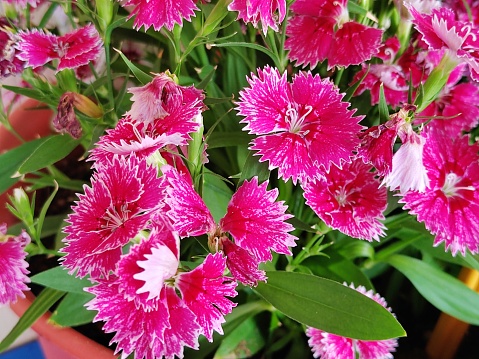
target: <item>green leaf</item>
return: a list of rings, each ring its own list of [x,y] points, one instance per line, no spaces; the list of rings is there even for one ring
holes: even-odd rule
[[[253,318],[249,317],[235,328],[228,336],[224,338],[214,356],[214,359],[224,359],[245,358],[249,358],[260,350],[265,345],[265,341],[259,329],[257,324]]]
[[[255,289],[261,296],[286,315],[299,322],[337,335],[363,340],[382,340],[406,335],[405,331],[389,311],[373,300],[351,288],[330,280],[302,273],[275,271],[267,271],[267,283],[261,282]]]
[[[45,312],[65,294],[64,292],[48,288],[43,290],[28,309],[24,313],[15,326],[10,332],[0,343],[0,352],[6,350],[23,332],[34,324],[36,320],[42,316]]]
[[[89,323],[92,322],[97,312],[88,310],[83,306],[92,299],[94,298],[94,295],[87,293],[67,293],[51,316],[50,320],[63,327],[71,327]]]
[[[380,123],[384,123],[388,121],[389,119],[389,112],[384,92],[384,87],[383,83],[381,83],[380,88],[379,99],[379,103],[378,108],[379,106],[379,111]]]
[[[0,163],[2,164],[0,167],[0,193],[4,192],[13,185],[18,182],[19,178],[12,178],[13,175],[18,172],[18,169],[21,165],[31,154],[34,151],[47,139],[43,138],[24,143],[20,146],[1,155],[0,156]]]
[[[258,157],[254,156],[252,152],[250,152],[246,160],[242,170],[240,178],[240,183],[246,179],[250,179],[255,176],[259,176],[258,177],[259,184],[269,179],[270,171],[269,171],[267,162],[259,162]]]
[[[85,278],[81,279],[69,274],[67,270],[60,266],[61,267],[55,267],[37,274],[31,277],[31,281],[38,284],[65,292],[71,292],[75,293],[84,294],[83,288],[92,286],[92,284],[89,280]]]
[[[386,261],[407,277],[423,297],[440,310],[467,323],[479,325],[479,294],[469,288],[459,280],[429,264],[417,259],[402,255],[393,255]]]
[[[56,135],[47,137],[45,141],[39,145],[23,163],[18,170],[19,175],[33,172],[51,165],[67,156],[79,144],[79,140],[74,139],[68,135]]]
[[[120,50],[114,49],[121,57],[131,71],[141,84],[144,85],[152,81],[153,77],[143,71],[131,62]]]
[[[246,133],[242,131],[236,131],[232,132],[213,132],[208,138],[208,149],[224,147],[241,146],[247,146],[250,141],[251,141],[252,137]]]
[[[205,170],[204,182],[203,191],[203,198],[215,221],[218,222],[226,213],[227,207],[233,193],[223,180],[209,171]]]

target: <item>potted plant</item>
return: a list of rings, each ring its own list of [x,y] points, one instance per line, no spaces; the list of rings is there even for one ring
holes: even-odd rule
[[[0,157],[8,165],[1,172],[0,187],[4,192],[21,179],[6,205],[19,223],[0,227],[0,302],[15,302],[30,289],[37,296],[0,347],[4,351],[17,335],[50,309],[49,323],[85,331],[123,357],[148,358],[262,357],[383,358],[405,355],[418,346],[425,350],[424,331],[431,330],[439,310],[471,324],[479,324],[479,295],[455,277],[462,266],[478,270],[479,145],[474,141],[479,117],[477,15],[471,2],[389,2],[310,0],[127,1],[119,3],[108,0],[65,2],[9,0],[1,20],[0,43],[3,47],[0,75],[22,79],[15,85],[3,84],[3,91],[35,99],[54,111],[51,136],[26,140]],[[413,317],[425,323],[419,330],[408,323],[409,309],[422,307]],[[92,328],[103,332],[99,339]]]

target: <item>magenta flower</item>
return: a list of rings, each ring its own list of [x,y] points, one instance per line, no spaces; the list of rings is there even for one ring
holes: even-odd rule
[[[58,61],[57,72],[67,68],[73,69],[87,64],[97,58],[102,50],[102,41],[97,31],[94,26],[90,24],[62,36],[58,36],[35,29],[31,31],[20,32],[18,36],[20,39],[17,47],[19,51],[18,58],[26,62],[26,66],[35,68],[44,65],[50,61],[56,59],[60,60]]]
[[[94,321],[106,321],[103,329],[107,332],[117,332],[111,341],[118,343],[116,353],[122,351],[125,357],[134,351],[137,358],[183,357],[184,346],[198,349],[198,336],[203,333],[211,342],[213,330],[222,333],[221,323],[225,322],[224,315],[229,314],[236,304],[224,297],[236,297],[236,283],[223,276],[225,268],[225,260],[220,254],[208,255],[203,263],[190,272],[178,271],[179,259],[179,239],[166,225],[152,229],[148,238],[143,238],[140,243],[131,247],[130,252],[122,257],[118,264],[117,274],[111,276],[107,279],[99,279],[97,285],[86,290],[96,296],[88,305],[88,309],[99,311]]]
[[[309,338],[308,342],[315,358],[328,359],[351,359],[357,357],[363,359],[393,359],[392,353],[397,346],[397,339],[391,339],[375,341],[365,341],[348,338],[325,332],[315,328],[309,327],[306,330],[306,334]],[[356,289],[352,283],[350,287],[374,300],[390,311],[385,300],[378,293],[374,294],[373,290],[366,291],[365,287],[359,285]]]
[[[371,127],[359,135],[361,142],[357,152],[358,157],[361,157],[365,163],[371,163],[376,169],[379,176],[384,176],[390,173],[392,168],[393,149],[398,133],[400,127],[405,125],[404,114],[402,110],[392,116],[386,123]]]
[[[348,0],[320,0],[316,1],[302,0],[296,0],[291,7],[293,15],[289,21],[287,29],[288,38],[285,43],[285,48],[290,50],[289,58],[296,61],[298,65],[309,65],[312,69],[320,62],[328,59],[328,69],[337,66],[345,66],[356,65],[368,60],[377,53],[381,43],[382,31],[350,20],[347,5]]]
[[[225,322],[224,315],[229,314],[236,305],[225,297],[235,297],[238,293],[235,291],[236,283],[232,278],[222,276],[226,266],[226,259],[219,253],[208,255],[203,263],[192,271],[182,273],[177,277],[176,284],[182,295],[183,300],[187,306],[196,316],[201,329],[201,333],[211,342],[213,341],[213,330],[223,335],[223,330],[221,324]]]
[[[27,254],[24,249],[26,245],[30,243],[30,237],[24,230],[18,237],[7,235],[7,227],[4,222],[0,227],[0,304],[6,304],[12,302],[16,302],[18,297],[25,298],[23,291],[29,290],[27,285],[30,281],[27,275],[30,272],[27,270],[28,264],[25,260]]]
[[[315,178],[320,175],[319,167],[328,172],[332,163],[340,168],[342,162],[350,162],[353,150],[359,145],[358,133],[362,127],[358,123],[363,117],[353,117],[355,110],[348,110],[349,103],[342,101],[343,96],[329,79],[322,79],[317,75],[301,73],[294,76],[292,83],[287,83],[286,74],[280,75],[278,70],[267,66],[264,70],[258,69],[258,76],[253,74],[249,80],[250,87],[241,91],[237,109],[239,114],[246,117],[240,122],[248,124],[242,129],[258,136],[252,141],[250,149],[258,151],[261,161],[269,161],[269,169],[278,168],[278,176],[286,180],[292,178],[293,183]]]
[[[192,16],[194,16],[194,11],[198,9],[194,0],[177,0],[173,1],[157,0],[128,0],[121,5],[124,7],[134,6],[134,8],[128,18],[135,16],[133,27],[138,30],[143,26],[147,31],[152,25],[155,31],[158,31],[163,27],[165,27],[171,31],[176,23],[177,24],[182,25],[183,19],[190,21]]]
[[[239,11],[238,18],[247,23],[252,23],[254,27],[257,27],[259,20],[261,23],[264,35],[267,33],[268,27],[277,32],[279,31],[278,24],[284,20],[286,13],[286,0],[233,0],[228,6],[228,10],[233,11]]]
[[[431,127],[427,133],[423,159],[430,182],[430,188],[422,193],[414,191],[408,192],[400,202],[405,204],[404,208],[409,209],[411,214],[416,214],[418,221],[424,222],[426,227],[435,237],[434,245],[444,242],[446,250],[450,250],[454,256],[459,250],[464,256],[468,248],[473,253],[479,252],[479,194],[477,190],[479,186],[479,166],[478,157],[479,145],[475,143],[469,146],[469,136],[463,136],[452,138],[449,133]]]
[[[383,236],[385,226],[379,221],[385,218],[382,213],[387,208],[387,190],[379,187],[379,182],[374,173],[370,171],[370,167],[357,158],[353,163],[344,165],[342,169],[332,166],[330,172],[314,182],[308,182],[302,185],[306,202],[327,225],[352,237],[363,239],[370,241],[374,240],[379,241],[379,236]]]
[[[463,62],[468,63],[471,74],[472,80],[479,81],[479,29],[475,27],[469,22],[457,21],[452,10],[445,8],[434,9],[431,14],[421,14],[413,6],[407,6],[410,12],[417,30],[423,35],[424,40],[428,45],[430,49],[443,49],[447,50],[446,55],[450,60],[458,63]]]
[[[277,189],[267,191],[267,182],[259,185],[256,176],[250,181],[244,182],[233,196],[228,206],[226,215],[222,218],[217,226],[202,199],[194,190],[193,185],[173,168],[168,166],[163,166],[162,170],[168,182],[166,203],[169,208],[167,214],[171,220],[174,228],[182,237],[208,234],[210,247],[213,251],[222,250],[227,257],[226,262],[233,276],[245,284],[249,285],[265,278],[264,272],[257,269],[258,264],[272,259],[271,250],[283,254],[292,255],[288,247],[295,246],[295,237],[288,233],[294,229],[292,225],[285,222],[291,215],[285,213],[287,207],[281,202],[275,202],[278,195]],[[230,232],[235,244],[229,242],[226,232]]]
[[[1,17],[0,20],[0,78],[3,78],[12,75],[20,73],[24,68],[24,62],[18,58],[18,51],[14,46],[16,41],[15,36],[9,29],[10,25],[6,18]]]
[[[127,158],[121,158],[115,155],[112,160],[104,163],[93,176],[91,187],[84,186],[85,193],[79,195],[79,200],[68,219],[70,225],[66,227],[65,232],[68,236],[63,241],[67,244],[63,250],[66,255],[61,263],[72,273],[76,271],[78,276],[82,277],[89,274],[94,278],[108,276],[110,271],[115,269],[116,262],[120,259],[121,248],[133,238],[140,230],[144,228],[152,213],[159,208],[162,197],[161,181],[157,176],[157,167],[148,166],[145,161],[140,161],[134,155]]]

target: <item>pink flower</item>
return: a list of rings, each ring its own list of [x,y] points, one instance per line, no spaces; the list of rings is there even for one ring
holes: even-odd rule
[[[399,188],[402,194],[410,190],[424,192],[429,185],[429,181],[426,169],[423,163],[423,150],[425,141],[424,137],[414,132],[410,123],[407,123],[399,128],[398,134],[402,141],[402,145],[392,158],[392,170],[384,178],[382,184],[388,186],[391,191],[395,190]]]
[[[152,167],[132,156],[125,158],[114,156],[111,161],[106,161],[93,176],[91,187],[84,186],[84,194],[79,194],[79,199],[67,221],[71,224],[64,229],[67,236],[63,241],[67,244],[63,250],[66,255],[61,263],[73,273],[78,270],[77,275],[81,277],[89,274],[94,278],[109,275],[109,271],[114,270],[115,266],[121,255],[121,248],[133,238],[146,224],[153,212],[158,209],[163,195],[161,189],[161,181],[157,176],[156,167]]]
[[[384,92],[386,103],[392,107],[396,107],[404,103],[406,103],[408,95],[408,86],[407,81],[402,70],[398,65],[378,64],[372,64],[368,66],[364,65],[363,67],[354,77],[352,83],[354,83],[362,79],[367,71],[367,74],[356,90],[355,95],[361,95],[365,90],[370,90],[371,100],[371,105],[379,104],[380,85],[384,85]]]
[[[363,359],[393,359],[392,353],[397,346],[397,339],[393,339],[374,341],[365,341],[348,338],[325,332],[315,328],[309,327],[306,330],[306,334],[309,338],[308,342],[315,358],[328,359],[351,359],[357,357]],[[390,311],[385,300],[378,293],[374,294],[373,290],[366,291],[365,287],[359,285],[356,289],[352,283],[350,287],[374,300]]]
[[[24,9],[29,5],[34,8],[42,1],[40,0],[5,0],[6,2],[16,6],[19,9]]]
[[[361,142],[357,152],[358,157],[361,157],[365,163],[371,163],[376,169],[379,175],[382,176],[389,174],[392,168],[393,148],[398,134],[399,128],[405,124],[404,115],[405,117],[405,112],[401,110],[392,116],[386,123],[371,127],[359,135]]]
[[[228,10],[233,11],[239,11],[238,19],[242,19],[245,22],[251,22],[255,28],[260,20],[261,22],[264,35],[267,34],[268,27],[277,32],[279,31],[278,24],[284,20],[286,13],[286,0],[233,0],[228,6]]]
[[[288,38],[285,43],[285,48],[290,50],[289,56],[292,60],[296,60],[298,65],[308,65],[312,68],[316,67],[317,63],[328,59],[328,69],[337,66],[343,66],[356,65],[368,60],[377,53],[381,43],[382,31],[350,20],[347,8],[347,0],[320,0],[316,1],[302,0],[297,0],[291,7],[293,15],[289,21],[287,29]]]
[[[258,69],[258,76],[253,74],[249,80],[250,87],[241,91],[237,109],[239,114],[246,117],[240,122],[248,124],[242,129],[258,136],[252,142],[250,149],[258,151],[261,161],[269,161],[269,169],[278,168],[278,176],[286,180],[292,178],[293,183],[315,178],[320,175],[319,167],[328,172],[331,163],[340,166],[342,161],[349,162],[353,151],[359,144],[357,135],[361,128],[358,123],[363,117],[353,117],[354,110],[348,110],[349,103],[341,101],[343,96],[329,79],[322,79],[317,75],[301,73],[293,77],[292,83],[287,82],[286,73],[280,75],[278,70],[267,66],[264,70]]]
[[[67,68],[76,68],[80,66],[85,65],[97,58],[102,50],[102,41],[97,31],[94,26],[90,24],[62,36],[58,36],[35,29],[31,31],[19,32],[20,42],[16,45],[19,51],[18,58],[27,62],[26,66],[35,68],[44,65],[50,61],[56,59],[60,60],[58,61],[57,72]]]
[[[408,192],[400,202],[405,204],[404,208],[409,209],[411,214],[416,214],[418,221],[424,222],[427,229],[435,236],[434,246],[444,242],[446,250],[450,250],[454,256],[459,250],[464,256],[468,248],[473,253],[479,252],[479,191],[479,164],[478,159],[479,144],[469,145],[469,136],[451,137],[449,133],[432,128],[427,133],[423,160],[430,180],[430,188],[422,193],[414,191]]]
[[[424,40],[428,45],[430,49],[447,49],[446,55],[450,60],[458,63],[463,62],[467,63],[471,72],[471,76],[475,81],[479,81],[479,29],[474,27],[470,22],[456,21],[454,12],[446,8],[433,9],[431,14],[421,14],[413,6],[407,6],[410,12],[417,30],[423,35]]]
[[[194,11],[198,9],[194,0],[177,0],[173,1],[157,0],[129,0],[122,4],[123,7],[133,6],[134,8],[128,18],[135,16],[133,27],[138,30],[143,26],[147,31],[152,25],[155,31],[159,31],[163,26],[171,31],[176,23],[181,26],[183,19],[190,21],[192,16],[194,16]]]
[[[237,304],[224,297],[235,297],[238,293],[235,291],[236,283],[232,278],[222,276],[226,266],[226,259],[219,253],[208,255],[203,263],[190,272],[184,272],[179,275],[176,281],[176,284],[182,295],[182,299],[190,310],[197,316],[197,320],[201,327],[201,332],[211,343],[213,340],[213,330],[223,335],[223,330],[221,324],[225,322],[224,315],[229,314]]]
[[[12,75],[20,73],[24,68],[24,62],[18,58],[18,51],[14,46],[16,41],[15,37],[9,28],[11,26],[7,20],[8,19],[2,17],[0,20],[0,78],[3,78]]]
[[[157,119],[165,119],[168,115],[172,116],[179,112],[183,117],[192,118],[201,112],[204,106],[202,102],[204,98],[202,91],[198,90],[192,86],[188,87],[178,85],[168,73],[162,73],[156,75],[154,79],[149,83],[141,87],[132,87],[127,91],[133,94],[130,101],[133,101],[131,108],[127,113],[133,120],[140,122],[152,123]]]
[[[208,209],[201,198],[194,190],[193,185],[173,168],[168,166],[162,166],[162,171],[168,182],[166,203],[169,209],[167,213],[175,229],[182,237],[208,234],[210,247],[213,251],[223,250],[227,257],[227,264],[235,278],[249,285],[264,277],[264,272],[257,269],[257,264],[273,259],[270,250],[284,254],[291,254],[288,246],[294,246],[296,237],[288,234],[295,228],[285,221],[293,216],[285,214],[287,207],[281,202],[275,202],[279,192],[275,189],[266,191],[267,182],[259,185],[256,176],[250,181],[244,182],[233,196],[228,206],[227,213],[220,221],[219,226],[216,225]],[[230,233],[236,243],[232,246],[229,242],[226,232]]]
[[[325,173],[323,178],[302,185],[306,202],[327,225],[344,233],[349,236],[362,239],[379,241],[379,236],[383,236],[384,225],[379,221],[385,218],[382,213],[387,208],[387,192],[385,188],[379,188],[379,182],[368,166],[358,159],[351,164],[345,164],[342,169],[331,167],[330,173]]]
[[[236,297],[236,283],[223,276],[225,261],[221,254],[208,255],[203,263],[190,272],[178,271],[179,259],[179,239],[166,225],[152,230],[148,238],[144,238],[130,249],[128,254],[123,255],[118,265],[117,274],[112,275],[107,279],[99,279],[96,285],[86,290],[96,297],[87,304],[89,309],[99,311],[94,321],[105,321],[104,329],[106,333],[117,332],[111,341],[118,343],[116,353],[122,351],[123,357],[135,352],[135,358],[172,358],[176,356],[182,359],[185,346],[198,349],[198,336],[203,333],[211,342],[214,329],[222,334],[221,324],[225,322],[224,315],[229,314],[236,304],[224,297]]]
[[[6,304],[10,302],[16,302],[18,297],[25,298],[23,291],[29,290],[27,285],[30,281],[27,275],[30,272],[27,270],[28,264],[25,260],[27,254],[24,250],[25,246],[30,243],[30,237],[24,230],[18,237],[7,235],[7,226],[4,222],[0,227],[0,304]]]

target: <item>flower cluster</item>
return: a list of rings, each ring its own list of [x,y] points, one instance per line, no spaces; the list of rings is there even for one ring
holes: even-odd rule
[[[35,206],[35,197],[11,198],[10,209],[26,228],[20,235],[7,235],[6,225],[0,226],[0,304],[16,301],[28,287],[27,254],[53,256],[75,282],[87,278],[92,283],[84,289],[91,299],[79,309],[96,311],[94,322],[100,322],[123,358],[182,358],[192,349],[226,331],[223,324],[233,317],[229,331],[242,330],[241,325],[257,325],[255,316],[265,299],[272,316],[267,337],[274,341],[275,325],[286,317],[302,319],[315,358],[392,358],[400,332],[385,334],[386,340],[359,340],[313,327],[316,320],[301,312],[309,305],[315,314],[333,318],[320,298],[311,299],[314,288],[274,281],[278,272],[301,272],[314,284],[315,274],[340,282],[354,282],[360,286],[338,286],[337,293],[359,292],[369,297],[371,306],[396,321],[382,296],[374,294],[372,272],[385,277],[384,266],[398,264],[397,253],[418,239],[431,238],[427,258],[436,258],[432,248],[441,244],[453,256],[479,253],[479,145],[476,138],[479,121],[479,15],[476,1],[426,1],[362,2],[343,0],[177,0],[80,1],[53,3],[42,0],[5,0],[5,13],[0,19],[0,72],[3,107],[7,115],[0,120],[9,129],[8,116],[26,95],[53,109],[52,136],[26,143],[16,152],[0,156],[13,164],[0,173],[0,188],[6,190],[20,178],[36,189],[54,188],[49,199]],[[58,188],[77,191],[77,200],[66,209],[58,235],[50,241],[45,234],[60,221],[48,208]],[[75,147],[80,149],[80,159],[88,170],[81,183],[60,170],[57,161],[69,155]],[[417,257],[420,252],[415,248],[403,253]],[[233,343],[239,348],[249,344],[247,339]],[[327,258],[326,266],[318,265],[317,257]],[[401,223],[421,222],[410,228]]]

